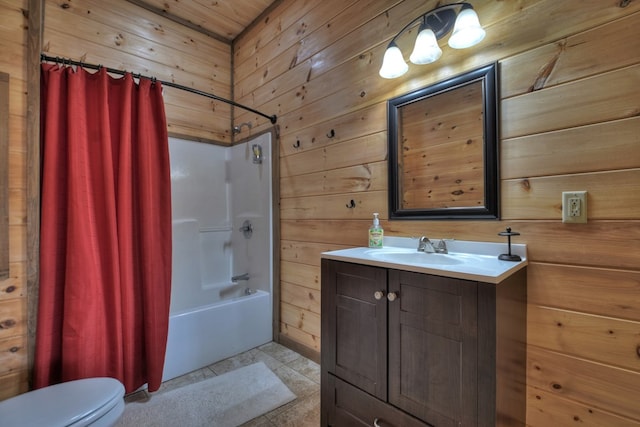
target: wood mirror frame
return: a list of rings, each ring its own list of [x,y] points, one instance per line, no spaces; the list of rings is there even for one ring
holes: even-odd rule
[[[9,74],[0,72],[0,281],[9,278],[9,223],[8,218],[9,214],[8,207],[8,199],[9,195],[8,186],[8,159],[9,151],[8,147],[9,141]]]
[[[388,105],[389,219],[499,219],[497,64],[493,63],[389,100]]]

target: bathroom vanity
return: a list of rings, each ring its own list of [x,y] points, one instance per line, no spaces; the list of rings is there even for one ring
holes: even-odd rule
[[[493,243],[449,242],[449,254],[418,253],[414,247],[416,240],[395,238],[396,246],[379,249],[357,248],[328,252],[322,254],[321,365],[321,426],[403,426],[525,426],[526,346],[526,248],[522,244],[513,249],[524,256],[519,262],[497,260],[507,246]]]

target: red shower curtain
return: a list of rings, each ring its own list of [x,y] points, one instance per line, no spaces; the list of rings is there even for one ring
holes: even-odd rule
[[[38,388],[59,382],[89,377],[106,376],[120,379],[129,393],[147,382],[150,391],[158,390],[161,381],[168,327],[171,272],[171,213],[168,141],[161,84],[144,78],[136,85],[130,73],[122,78],[111,78],[104,69],[92,74],[83,69],[42,64],[42,173],[40,263],[40,287],[34,370],[34,387]]]

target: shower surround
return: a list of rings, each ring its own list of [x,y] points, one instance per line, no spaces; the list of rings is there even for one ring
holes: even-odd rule
[[[225,147],[170,138],[173,229],[173,265],[170,322],[163,382],[270,341],[273,336],[273,281],[272,154],[271,133],[265,133],[249,141],[230,147]],[[261,150],[260,163],[255,158],[256,144]]]

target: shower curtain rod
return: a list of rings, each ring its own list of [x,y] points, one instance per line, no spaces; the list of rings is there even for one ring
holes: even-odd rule
[[[146,78],[151,80],[160,82],[164,86],[172,87],[226,103],[239,108],[252,112],[270,120],[273,125],[277,122],[277,115],[268,115],[254,109],[224,98],[209,93],[171,82],[157,79],[154,77],[145,76],[138,73],[131,73],[134,78]],[[41,61],[53,62],[65,65],[73,65],[95,70],[106,69],[107,72],[123,76],[128,72],[120,70],[106,67],[100,65],[90,64],[79,61],[75,61],[67,58],[54,57],[41,54]]]

